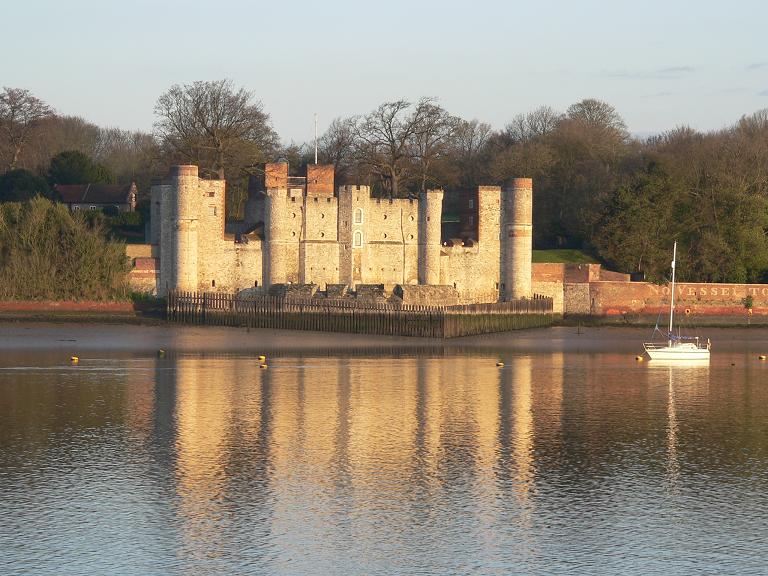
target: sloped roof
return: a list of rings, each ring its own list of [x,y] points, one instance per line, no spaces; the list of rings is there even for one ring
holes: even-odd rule
[[[128,203],[131,191],[135,191],[135,184],[121,185],[97,184],[85,184],[83,185],[55,185],[55,189],[61,196],[63,202],[68,204],[77,203],[104,204],[113,204]]]

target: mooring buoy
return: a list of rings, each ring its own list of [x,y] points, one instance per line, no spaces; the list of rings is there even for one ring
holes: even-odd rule
[[[70,363],[75,364],[77,364],[79,361],[79,357],[77,356],[71,356],[69,360],[70,360]]]

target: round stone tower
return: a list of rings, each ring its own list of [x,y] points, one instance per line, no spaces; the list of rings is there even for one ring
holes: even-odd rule
[[[436,285],[440,284],[441,223],[443,196],[443,190],[428,190],[419,195],[419,245],[418,278],[419,284]]]
[[[171,207],[171,237],[172,251],[170,275],[172,279],[170,286],[178,290],[187,291],[196,291],[198,287],[198,224],[199,206],[198,183],[198,167],[193,165],[181,165],[171,167],[172,192],[170,197]]]
[[[532,297],[531,273],[532,251],[532,178],[514,178],[505,192],[505,203],[504,207],[505,223],[503,240],[505,257],[503,277],[504,287],[504,300],[510,300]]]
[[[291,225],[300,230],[300,203],[292,213],[292,218],[286,227],[286,219],[287,189],[268,189],[265,194],[265,223],[267,254],[265,260],[265,279],[268,286],[286,282],[287,278],[288,252],[289,236],[293,233],[295,241],[296,230],[289,230]]]

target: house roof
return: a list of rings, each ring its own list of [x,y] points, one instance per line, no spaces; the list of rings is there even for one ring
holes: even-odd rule
[[[129,203],[129,194],[136,191],[134,183],[126,185],[92,184],[74,185],[55,185],[55,189],[60,195],[63,202],[68,204],[79,203],[102,204],[112,204]]]

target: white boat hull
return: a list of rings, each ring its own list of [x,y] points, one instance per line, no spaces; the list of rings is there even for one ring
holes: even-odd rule
[[[705,347],[700,347],[694,344],[688,343],[667,345],[663,345],[646,343],[644,346],[646,352],[652,360],[710,360],[710,350]]]

